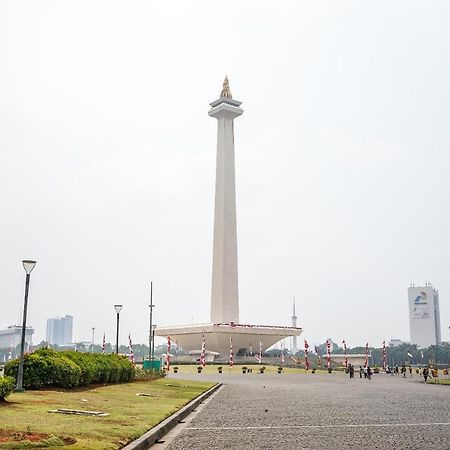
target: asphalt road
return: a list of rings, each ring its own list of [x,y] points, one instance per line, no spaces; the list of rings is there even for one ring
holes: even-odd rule
[[[351,380],[342,374],[236,374],[214,375],[170,375],[180,379],[204,379],[221,381],[225,386],[205,405],[193,413],[181,430],[175,430],[161,447],[172,450],[179,449],[321,449],[358,447],[368,449],[450,449],[450,386],[426,385],[420,382],[418,376],[406,379],[396,376],[380,374],[373,376],[371,381],[357,378]]]

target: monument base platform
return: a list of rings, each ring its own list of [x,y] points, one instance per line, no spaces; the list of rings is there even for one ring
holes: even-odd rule
[[[255,354],[259,353],[260,341],[261,343],[263,352],[284,338],[294,336],[298,336],[303,332],[302,328],[294,327],[259,325],[236,324],[232,322],[231,323],[203,324],[184,326],[158,327],[155,331],[155,336],[166,337],[170,336],[171,340],[186,352],[194,352],[201,349],[202,341],[202,335],[205,335],[205,344],[207,351],[218,353],[220,357],[228,357],[230,350],[230,337],[232,338],[233,348],[233,352],[235,356],[242,355]]]

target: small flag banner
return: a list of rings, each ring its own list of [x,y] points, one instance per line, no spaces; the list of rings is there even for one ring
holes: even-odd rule
[[[290,359],[296,363],[296,364],[300,364],[301,363],[301,359],[299,359],[301,358],[297,359],[293,356],[291,354]]]
[[[331,344],[330,340],[327,339],[326,343],[327,355],[327,368],[330,369],[331,365]]]
[[[322,357],[320,350],[316,345],[315,347],[315,352],[318,358],[318,367],[322,367],[321,362],[321,355]]]
[[[368,367],[368,361],[369,349],[369,345],[370,344],[366,343],[365,350],[365,362],[364,367]]]
[[[348,363],[347,348],[345,340],[343,340],[342,343],[343,343],[344,355],[345,355],[344,362],[345,368],[349,367],[348,366]]]
[[[105,354],[106,348],[106,344],[105,333],[103,334],[102,347],[102,354]]]
[[[309,366],[310,366],[308,358],[308,352],[309,346],[306,340],[304,340],[304,346],[305,364],[305,369],[308,370],[309,370]]]
[[[413,358],[413,355],[409,352],[407,352],[407,355],[411,358]]]
[[[168,372],[170,369],[170,360],[171,344],[171,340],[170,336],[168,336],[167,341],[167,346],[166,363],[166,368]]]
[[[232,346],[232,338],[230,335],[230,350],[229,365],[231,369],[234,365],[233,344]]]
[[[260,340],[259,345],[259,362],[261,365],[262,359],[262,343]]]
[[[383,369],[386,370],[386,348],[385,341],[383,341],[382,350],[383,365]]]
[[[253,356],[252,344],[250,342],[249,347],[249,352],[250,356]]]
[[[131,337],[129,333],[128,340],[129,338],[129,353],[130,361],[132,362],[133,366],[136,366],[134,354],[133,350]]]
[[[205,337],[203,333],[202,338],[201,350],[200,359],[200,364],[204,367],[206,363],[205,360],[206,347],[205,344]]]
[[[261,357],[260,359],[259,354],[255,354],[257,355],[254,355],[255,359],[257,360],[260,365],[261,363]]]
[[[281,356],[281,363],[284,364],[285,362],[285,356],[283,352],[282,352],[280,356]]]

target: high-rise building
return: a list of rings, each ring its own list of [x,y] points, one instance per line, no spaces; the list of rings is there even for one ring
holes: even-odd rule
[[[411,344],[417,344],[420,348],[424,348],[441,343],[440,315],[439,308],[439,295],[438,290],[434,288],[430,283],[425,283],[425,286],[419,287],[415,287],[412,283],[408,290],[408,298],[410,329],[410,340]]]
[[[72,343],[73,321],[73,316],[67,315],[62,318],[51,318],[47,319],[47,325],[46,340],[48,344],[53,345],[68,345]]]

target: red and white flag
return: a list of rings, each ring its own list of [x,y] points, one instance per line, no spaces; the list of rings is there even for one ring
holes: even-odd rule
[[[230,351],[229,362],[229,366],[232,367],[234,366],[234,358],[233,351],[232,338],[230,335]]]
[[[106,349],[106,345],[105,334],[104,332],[102,343],[102,354],[105,354]]]
[[[383,361],[383,369],[386,370],[386,348],[385,341],[383,341],[382,353]]]
[[[368,367],[369,348],[369,345],[367,341],[365,348],[365,362],[364,367]]]
[[[295,357],[291,355],[290,358],[292,360],[297,364],[301,363],[300,362],[300,360],[295,358]]]
[[[346,369],[348,367],[348,363],[347,348],[345,340],[342,341],[343,345],[344,353],[345,356],[344,363]]]
[[[308,352],[309,346],[306,340],[304,340],[304,346],[305,364],[305,369],[308,370],[309,370],[310,364],[309,365]]]
[[[252,344],[250,342],[249,347],[249,352],[250,356],[253,356]]]
[[[331,343],[329,339],[326,340],[327,356],[327,368],[330,369],[331,365]]]
[[[170,360],[171,344],[171,340],[170,336],[168,336],[167,345],[166,363],[166,368],[168,372],[170,369]]]
[[[200,357],[200,364],[204,367],[206,363],[205,360],[206,347],[205,344],[205,337],[203,333],[202,338],[201,352]]]
[[[135,361],[134,354],[133,350],[131,337],[129,333],[128,340],[129,338],[129,356],[131,361],[134,367],[135,365],[136,367]]]
[[[262,361],[262,343],[260,340],[259,345],[259,358],[258,356],[257,360],[258,358],[260,365]]]
[[[284,364],[285,362],[285,356],[283,352],[281,352],[281,363]]]

